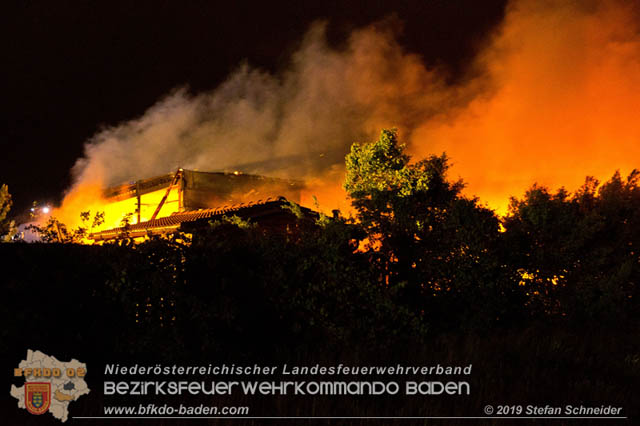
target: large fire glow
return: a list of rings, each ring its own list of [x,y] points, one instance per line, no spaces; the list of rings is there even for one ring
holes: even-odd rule
[[[65,199],[65,203],[62,208],[55,210],[52,215],[71,228],[75,228],[79,226],[91,226],[91,221],[96,213],[104,213],[104,222],[99,226],[91,227],[90,232],[96,232],[123,226],[125,221],[130,224],[138,224],[137,207],[137,199],[133,197],[117,201],[108,200],[102,197],[104,188],[98,185],[84,185],[79,187]],[[156,208],[166,193],[166,189],[162,189],[141,195],[140,212],[140,221],[142,222],[150,220]],[[164,217],[179,211],[178,190],[174,188],[170,192],[157,216]],[[89,211],[91,219],[88,224],[82,224],[79,213]]]
[[[214,171],[244,163],[261,164],[243,172],[307,180],[302,203],[314,209],[314,194],[323,212],[337,208],[348,212],[349,204],[341,187],[344,168],[342,160],[352,142],[374,140],[382,128],[399,127],[400,136],[416,159],[446,151],[453,163],[450,178],[464,178],[468,195],[475,195],[500,214],[505,214],[509,196],[519,196],[534,183],[576,190],[588,174],[605,181],[619,168],[623,175],[640,166],[640,17],[636,5],[621,1],[554,1],[520,0],[509,3],[503,22],[486,41],[469,68],[469,76],[450,85],[440,70],[428,69],[417,55],[404,51],[390,29],[377,25],[354,32],[345,48],[338,51],[327,46],[322,26],[313,27],[292,59],[289,69],[275,76],[243,66],[215,91],[193,96],[183,91],[174,92],[137,119],[102,131],[87,143],[85,155],[75,166],[76,183],[54,215],[72,224],[80,211],[105,209],[99,188],[165,173],[180,167]],[[122,211],[132,207],[113,205],[106,227],[121,221]],[[298,158],[285,164],[269,160],[289,157]],[[327,153],[320,162],[317,152]],[[326,161],[332,154],[338,161]]]
[[[592,2],[525,1],[511,4],[502,28],[478,59],[479,66],[486,68],[490,91],[463,107],[443,112],[442,116],[426,121],[412,135],[412,148],[416,155],[446,151],[455,163],[454,172],[462,176],[468,184],[468,192],[479,196],[500,212],[505,213],[509,195],[519,196],[534,182],[553,187],[565,186],[569,190],[578,189],[587,174],[606,181],[618,168],[625,176],[634,168],[640,168],[640,44],[638,9],[615,1]]]

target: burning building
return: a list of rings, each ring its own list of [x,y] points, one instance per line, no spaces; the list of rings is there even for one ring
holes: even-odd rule
[[[142,237],[152,234],[165,234],[176,230],[184,225],[213,220],[226,215],[236,215],[244,219],[250,219],[263,224],[274,224],[282,221],[283,205],[290,201],[299,203],[303,186],[301,182],[240,173],[206,172],[180,169],[173,173],[141,180],[110,188],[104,191],[103,200],[104,223],[97,229],[93,229],[89,236],[94,242],[120,238],[123,234],[132,237]]]

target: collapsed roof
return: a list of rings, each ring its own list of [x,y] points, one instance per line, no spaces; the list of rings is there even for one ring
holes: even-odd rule
[[[302,187],[302,182],[240,173],[204,172],[180,169],[174,173],[145,179],[106,189],[104,193],[105,199],[113,205],[120,203],[129,215],[135,214],[130,224],[124,223],[120,226],[90,234],[90,238],[97,241],[126,237],[140,237],[150,234],[161,234],[177,230],[182,224],[196,222],[202,219],[214,220],[228,214],[250,219],[257,219],[277,215],[283,211],[282,207],[290,201],[299,203]],[[157,196],[151,203],[145,198],[155,193],[165,194],[161,198]],[[169,194],[173,194],[171,201],[167,201]],[[172,208],[163,208],[170,203]]]
[[[96,241],[101,241],[124,238],[135,238],[153,235],[160,235],[178,231],[192,232],[199,227],[204,226],[213,221],[220,220],[225,216],[237,216],[242,219],[249,220],[257,225],[269,228],[281,228],[291,221],[293,215],[287,208],[291,203],[282,196],[277,199],[269,199],[253,203],[209,209],[204,209],[175,213],[166,217],[98,232],[91,234],[90,238]],[[304,207],[300,207],[302,213],[307,217],[311,217],[315,215],[311,210]]]

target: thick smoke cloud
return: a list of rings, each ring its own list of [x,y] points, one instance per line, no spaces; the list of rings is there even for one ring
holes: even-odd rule
[[[158,102],[139,118],[102,131],[94,136],[86,145],[85,157],[79,160],[73,170],[79,184],[94,182],[110,185],[170,172],[179,167],[211,171],[239,169],[243,171],[289,177],[314,177],[336,164],[342,164],[351,142],[374,138],[383,126],[397,125],[409,131],[446,102],[451,94],[441,91],[442,84],[438,75],[425,69],[417,56],[404,52],[393,38],[393,20],[354,33],[343,50],[329,49],[325,40],[325,25],[317,24],[309,31],[286,71],[274,76],[244,64],[215,90],[209,93],[190,95],[187,90],[177,90]]]
[[[469,185],[467,190],[503,213],[510,195],[519,195],[534,182],[576,189],[587,174],[606,179],[618,168],[627,173],[640,162],[640,92],[640,43],[637,11],[633,4],[608,1],[590,2],[522,0],[509,4],[505,20],[478,55],[466,80],[447,86],[442,71],[426,68],[418,55],[405,51],[396,40],[393,19],[354,32],[341,50],[328,47],[322,23],[312,27],[291,59],[288,68],[275,75],[243,65],[213,92],[194,95],[183,89],[174,91],[136,119],[99,132],[86,145],[85,155],[74,167],[75,184],[64,203],[70,204],[84,188],[97,188],[174,171],[178,167],[210,171],[230,170],[306,179],[327,208],[346,206],[340,184],[343,160],[352,142],[374,140],[382,127],[396,127],[416,158],[446,151],[454,162],[453,177],[461,176]]]

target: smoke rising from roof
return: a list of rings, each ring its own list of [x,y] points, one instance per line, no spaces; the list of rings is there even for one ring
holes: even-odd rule
[[[243,172],[258,173],[297,178],[315,176],[334,165],[342,163],[353,141],[374,139],[382,126],[400,126],[408,132],[448,101],[453,94],[443,90],[440,74],[425,69],[418,56],[403,51],[394,38],[393,27],[397,24],[391,20],[353,33],[344,49],[336,50],[327,46],[324,23],[312,27],[291,59],[288,69],[275,76],[243,64],[212,92],[192,95],[185,89],[178,89],[161,100],[138,118],[101,131],[86,144],[85,155],[73,168],[78,184],[97,181],[110,185],[169,172],[179,167],[204,170],[234,170],[241,166]]]

